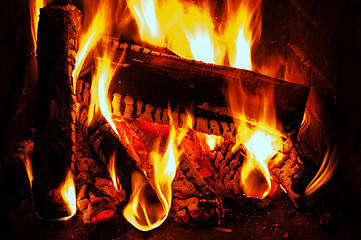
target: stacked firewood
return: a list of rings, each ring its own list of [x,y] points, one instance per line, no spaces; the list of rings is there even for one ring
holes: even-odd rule
[[[172,204],[176,220],[181,222],[198,221],[219,222],[223,215],[222,198],[232,198],[241,201],[255,201],[243,196],[240,179],[242,165],[247,157],[247,152],[243,146],[238,147],[236,151],[232,151],[237,133],[232,114],[228,110],[223,91],[229,83],[240,84],[251,94],[256,94],[263,89],[273,89],[277,119],[281,122],[277,129],[284,134],[284,149],[279,154],[283,159],[270,168],[275,180],[281,184],[296,206],[300,205],[302,190],[294,190],[295,181],[300,182],[305,171],[304,156],[294,144],[302,118],[309,91],[307,87],[285,82],[248,71],[234,68],[218,66],[183,59],[177,56],[164,54],[137,45],[125,44],[108,38],[103,41],[111,41],[116,53],[114,62],[123,57],[111,87],[112,116],[118,135],[104,117],[98,116],[88,123],[88,114],[91,96],[92,72],[85,73],[77,80],[76,91],[77,112],[75,118],[73,113],[74,107],[73,97],[71,73],[67,66],[60,70],[67,73],[56,81],[51,82],[54,89],[62,87],[64,77],[69,91],[65,92],[60,99],[49,99],[50,116],[52,119],[58,106],[70,109],[62,128],[73,133],[65,136],[66,143],[61,145],[69,148],[69,156],[75,153],[75,157],[64,156],[64,163],[71,159],[71,166],[76,178],[78,209],[82,212],[85,223],[96,224],[106,221],[115,215],[117,206],[127,202],[132,191],[132,173],[138,173],[147,185],[149,198],[159,199],[152,183],[152,166],[150,155],[154,144],[160,137],[160,150],[164,152],[169,132],[170,114],[178,133],[185,132],[185,136],[177,145],[182,153],[172,186],[173,192]],[[47,18],[47,11],[60,11],[62,15],[53,15],[54,18],[67,18],[73,15],[75,10],[68,6],[50,6],[43,10],[40,21]],[[214,150],[209,149],[204,140],[204,134],[218,135],[221,140]],[[45,71],[44,81],[47,77],[54,77],[46,69],[47,62],[41,61],[39,65],[39,76]],[[35,143],[47,141],[43,135],[44,126],[38,125]],[[114,160],[116,183],[112,179],[107,170],[111,164]],[[38,56],[47,56],[47,46],[38,48]],[[41,159],[35,154],[39,166],[49,161],[47,157]],[[181,128],[187,126],[188,111],[193,114],[187,130]],[[59,40],[73,43],[75,36]],[[245,102],[255,108],[262,108],[253,102]],[[50,117],[41,114],[40,121]],[[66,28],[76,29],[70,23]],[[45,28],[39,34],[47,34]],[[50,142],[56,144],[56,137]],[[77,126],[76,135],[73,124]],[[56,56],[62,61],[62,56]],[[252,125],[252,119],[247,123]],[[34,153],[40,151],[35,148]]]

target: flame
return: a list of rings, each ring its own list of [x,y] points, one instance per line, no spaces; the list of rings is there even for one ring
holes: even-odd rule
[[[336,147],[335,146],[330,154],[330,149],[328,148],[326,152],[320,168],[315,176],[309,184],[306,189],[304,193],[304,202],[306,206],[309,206],[313,204],[317,199],[319,197],[317,193],[322,187],[323,186],[331,179],[335,172],[338,164],[339,156],[336,151]]]
[[[37,40],[37,34],[40,11],[40,8],[43,8],[46,4],[46,0],[30,0],[29,3],[29,7],[31,22],[31,32],[34,45],[34,50],[36,50]]]
[[[96,45],[100,39],[106,32],[109,26],[108,21],[109,23],[108,14],[109,16],[109,11],[107,7],[103,1],[103,5],[99,6],[98,10],[94,16],[93,20],[85,33],[81,34],[80,38],[79,49],[76,56],[76,61],[74,70],[72,74],[73,78],[74,92],[76,88],[76,83],[85,61],[85,60],[89,53]]]
[[[115,72],[115,66],[113,68],[110,54],[106,50],[103,57],[99,58],[97,64],[96,68],[96,72],[92,80],[91,93],[91,100],[89,108],[88,119],[88,124],[90,124],[97,113],[101,113],[111,126],[117,135],[119,135],[114,122],[111,117],[111,104],[108,95],[109,87],[113,76]]]
[[[134,173],[132,177],[132,187],[133,191],[130,197],[129,203],[128,203],[123,212],[124,217],[136,228],[143,231],[149,231],[161,225],[167,217],[171,206],[172,194],[171,184],[175,176],[177,165],[178,167],[178,160],[182,153],[177,150],[176,139],[177,135],[174,127],[171,123],[171,129],[168,137],[167,148],[163,156],[163,158],[159,152],[159,143],[155,144],[155,148],[151,153],[150,159],[153,164],[154,168],[153,184],[156,191],[162,207],[154,207],[154,203],[146,198],[146,181],[139,175],[141,174]]]
[[[60,220],[67,220],[74,216],[77,210],[76,201],[76,194],[75,185],[72,172],[69,170],[68,174],[61,187],[60,188],[60,193],[64,202],[66,203],[67,209],[69,216],[68,216]]]
[[[273,157],[277,154],[278,150],[282,148],[282,135],[276,129],[276,123],[275,109],[272,103],[273,93],[270,88],[267,92],[261,93],[257,96],[253,96],[244,92],[240,83],[229,82],[228,101],[233,116],[235,116],[234,121],[237,128],[236,143],[231,151],[235,151],[240,148],[243,144],[247,151],[247,157],[242,166],[240,183],[242,187],[244,194],[249,197],[262,198],[266,197],[271,191],[271,177],[267,167]],[[246,102],[251,104],[244,105]]]
[[[242,1],[237,8],[234,2],[230,1],[227,2],[228,12],[227,16],[228,18],[227,25],[225,33],[225,40],[227,44],[229,61],[230,65],[234,67],[246,69],[251,70],[251,48],[255,41],[260,37],[261,29],[261,18],[259,12],[261,1],[257,0],[258,1]],[[235,11],[232,9],[236,9]]]
[[[32,164],[31,157],[28,155],[33,153],[28,153],[26,150],[26,152],[23,158],[22,158],[27,174],[29,181],[31,189],[32,187],[33,175]],[[27,145],[26,148],[28,148],[28,149],[33,147],[31,142],[31,144]]]
[[[118,180],[116,175],[115,166],[115,159],[116,153],[114,150],[114,152],[110,159],[109,160],[108,170],[110,175],[112,179],[113,184],[116,190],[119,191],[118,184]]]
[[[210,63],[221,64],[225,62],[226,53],[228,53],[228,61],[231,66],[248,69],[251,69],[250,51],[253,43],[259,38],[261,30],[261,21],[259,11],[261,1],[243,1],[238,7],[228,1],[228,6],[224,21],[225,28],[216,27],[214,23],[208,2],[198,5],[182,2],[175,0],[162,1],[150,0],[143,1],[139,0],[128,0],[127,4],[138,25],[140,35],[141,39],[155,45],[166,47],[182,57]]]

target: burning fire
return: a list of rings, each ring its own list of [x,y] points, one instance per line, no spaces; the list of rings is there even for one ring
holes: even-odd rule
[[[247,157],[243,164],[241,172],[241,184],[244,194],[249,197],[262,198],[266,197],[271,192],[271,177],[268,169],[268,165],[272,159],[282,147],[282,135],[276,129],[276,122],[275,109],[271,101],[273,97],[271,89],[266,93],[260,96],[252,96],[244,92],[240,83],[236,83],[230,82],[228,93],[229,106],[233,115],[235,124],[237,128],[236,143],[232,150],[235,151],[243,144],[247,151]],[[251,102],[255,106],[246,106],[244,102]],[[252,116],[253,119],[248,118],[245,116]]]
[[[261,21],[259,11],[261,1],[242,1],[242,3],[237,5],[228,1],[228,7],[223,20],[225,28],[215,26],[211,13],[209,5],[205,3],[200,6],[194,4],[182,2],[178,0],[161,1],[149,0],[145,1],[135,0],[128,0],[128,6],[138,25],[141,39],[152,44],[166,47],[182,57],[210,63],[221,64],[225,62],[229,62],[231,66],[247,69],[251,69],[250,53],[252,45],[260,35],[261,27]]]
[[[318,199],[319,195],[318,191],[331,179],[335,172],[338,164],[339,156],[337,152],[336,147],[335,146],[331,153],[330,154],[330,149],[327,149],[323,160],[321,166],[318,171],[314,178],[312,180],[307,187],[304,193],[305,200],[304,202],[306,206],[309,206],[313,204]]]
[[[99,58],[96,70],[95,76],[93,77],[91,89],[91,100],[89,108],[88,119],[88,124],[90,124],[96,114],[100,112],[105,118],[109,123],[118,136],[119,134],[114,123],[111,117],[111,106],[108,94],[110,84],[115,71],[115,68],[112,67],[112,59],[106,51],[103,57]]]
[[[132,179],[132,193],[129,202],[123,212],[124,217],[136,228],[143,231],[149,231],[161,225],[167,217],[170,209],[172,197],[172,192],[171,185],[175,175],[178,164],[178,160],[181,155],[176,146],[176,131],[174,127],[172,127],[168,137],[167,149],[162,157],[159,151],[159,142],[151,154],[150,160],[154,168],[153,178],[152,178],[154,187],[156,191],[162,207],[155,207],[154,203],[145,197],[146,191],[144,178],[142,178],[137,174],[133,174]]]
[[[72,74],[73,78],[74,92],[76,88],[76,83],[83,66],[86,58],[91,50],[95,47],[98,42],[108,29],[109,26],[108,21],[109,21],[108,17],[109,11],[107,7],[103,1],[103,5],[99,6],[98,10],[94,16],[93,20],[86,32],[82,34],[80,38],[79,49],[77,53],[76,58],[75,68]]]
[[[67,209],[69,216],[68,216],[60,220],[67,220],[74,216],[77,210],[76,201],[76,194],[75,185],[72,172],[69,170],[68,174],[62,185],[59,190],[63,200],[66,203]]]
[[[210,5],[206,3],[199,6],[193,3],[176,0],[161,1],[151,0],[127,0],[127,5],[138,26],[141,39],[154,45],[166,47],[180,56],[189,59],[194,59],[208,63],[225,64],[238,68],[251,69],[251,49],[253,44],[259,38],[261,30],[260,6],[261,0],[251,1],[247,0],[237,4],[229,0],[222,21],[222,25],[216,25],[212,17]],[[245,195],[258,198],[264,198],[271,190],[271,179],[267,165],[282,146],[280,142],[281,134],[276,130],[274,109],[271,103],[272,96],[266,96],[261,100],[256,98],[256,103],[261,106],[262,110],[252,122],[245,117],[249,113],[247,107],[241,104],[244,99],[250,97],[243,92],[241,87],[237,88],[230,87],[229,93],[230,107],[234,116],[238,131],[237,140],[234,150],[242,144],[247,148],[248,156],[242,168],[241,184]],[[176,135],[175,130],[172,126],[164,156],[160,155],[158,147],[150,154],[150,159],[154,168],[153,185],[162,204],[156,204],[147,197],[148,186],[145,177],[138,173],[132,173],[132,193],[128,204],[123,211],[124,217],[137,228],[143,231],[148,231],[161,225],[167,218],[171,204],[172,193],[171,186],[181,153],[177,149],[175,141]],[[109,86],[115,70],[112,66],[110,54],[106,53],[99,59],[92,83],[91,94],[92,98],[89,110],[89,123],[93,119],[96,113],[100,112],[110,124],[115,132],[119,134],[111,117],[111,107],[108,96]],[[98,11],[88,29],[81,37],[79,49],[73,74],[75,84],[87,56],[104,33],[109,30],[108,22],[113,22],[108,12],[111,6],[100,6]],[[210,149],[217,147],[218,137],[208,134],[206,141]],[[117,180],[114,175],[114,157],[108,167],[115,186],[117,187]],[[188,125],[193,126],[192,118],[187,118]]]
[[[34,45],[34,50],[36,50],[37,40],[37,32],[39,19],[40,9],[41,8],[45,6],[47,1],[45,0],[30,0],[29,2],[29,6],[31,21],[31,32]]]
[[[110,175],[112,179],[113,184],[116,190],[119,191],[118,182],[117,175],[116,177],[115,164],[115,157],[116,153],[115,151],[109,161],[108,170]]]

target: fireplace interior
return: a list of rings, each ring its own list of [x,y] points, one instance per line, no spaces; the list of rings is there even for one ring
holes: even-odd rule
[[[262,31],[260,37],[252,48],[252,59],[255,72],[260,72],[270,77],[309,87],[308,97],[303,125],[298,132],[297,141],[304,157],[311,161],[308,173],[309,182],[322,164],[326,151],[336,163],[331,178],[319,188],[312,198],[308,198],[302,193],[295,201],[287,191],[279,187],[271,198],[264,200],[243,200],[228,198],[222,198],[223,213],[222,222],[200,221],[175,222],[178,212],[171,210],[168,217],[160,227],[146,232],[140,231],[132,226],[122,215],[122,209],[125,204],[117,206],[117,213],[109,220],[99,224],[84,223],[86,218],[79,212],[69,220],[61,222],[39,220],[34,211],[33,198],[24,164],[16,155],[22,139],[33,139],[37,127],[38,95],[38,64],[30,27],[31,18],[28,1],[6,1],[2,14],[3,26],[0,37],[0,46],[3,53],[1,68],[2,73],[0,107],[1,118],[4,126],[1,139],[0,190],[1,239],[103,239],[185,239],[189,238],[214,239],[224,238],[229,239],[245,238],[250,239],[354,239],[359,236],[361,191],[361,115],[359,91],[361,82],[358,75],[361,70],[361,31],[357,23],[361,22],[361,1],[285,0],[277,1],[263,0],[261,4],[262,14]],[[134,46],[141,45],[146,48],[172,55],[170,51],[140,41],[131,37],[136,31],[136,24],[133,19],[131,27],[120,36],[116,35],[113,46],[121,46],[122,41]],[[221,18],[220,12],[225,8],[227,0],[209,0],[215,23]],[[70,1],[83,12],[87,10],[82,1]],[[85,86],[89,76],[85,74],[78,81]],[[126,9],[126,1],[120,1],[119,5],[121,9]],[[261,69],[266,67],[271,70],[266,73]],[[85,139],[87,133],[82,132]]]

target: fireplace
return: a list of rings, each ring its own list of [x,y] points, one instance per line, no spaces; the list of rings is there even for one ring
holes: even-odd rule
[[[224,223],[219,226],[206,223],[190,224],[191,228],[176,225],[170,216],[161,227],[146,234],[135,229],[123,218],[120,209],[113,219],[91,230],[84,226],[81,217],[75,217],[61,224],[40,222],[34,217],[31,207],[31,193],[22,162],[14,161],[14,154],[17,142],[31,135],[30,128],[35,128],[37,103],[37,78],[35,54],[31,39],[27,3],[17,3],[10,7],[18,14],[9,16],[13,23],[5,26],[9,29],[3,37],[2,45],[5,53],[9,53],[9,60],[6,66],[4,85],[2,92],[3,99],[11,99],[10,103],[3,107],[5,124],[10,126],[4,130],[4,139],[2,153],[1,188],[4,193],[1,210],[10,227],[9,236],[24,237],[16,232],[20,227],[29,233],[33,227],[38,237],[44,234],[58,234],[59,238],[73,237],[78,238],[135,238],[156,237],[183,238],[192,237],[215,238],[225,237],[286,238],[299,238],[304,234],[316,235],[325,238],[334,235],[342,237],[357,236],[353,227],[358,226],[357,215],[359,211],[360,189],[358,185],[360,169],[360,120],[357,102],[357,71],[360,67],[357,58],[359,54],[358,38],[359,30],[352,27],[359,17],[360,6],[355,1],[348,1],[344,3],[315,1],[282,1],[276,6],[267,0],[262,2],[262,33],[258,43],[252,49],[253,60],[256,67],[272,66],[273,71],[267,75],[310,87],[310,91],[306,108],[306,114],[309,124],[305,131],[300,131],[298,137],[299,143],[315,165],[320,166],[328,146],[332,148],[337,145],[337,152],[340,157],[335,174],[330,182],[321,189],[320,198],[311,206],[304,208],[296,208],[287,194],[279,195],[269,203],[253,201],[245,202],[241,205],[232,199],[224,199],[223,204],[225,211],[223,219]],[[224,9],[224,1],[211,1],[214,9]],[[82,5],[78,4],[79,9],[85,10]],[[86,83],[85,79],[80,79],[80,83]],[[122,41],[114,40],[120,46]],[[143,49],[152,49],[152,45]],[[14,45],[23,46],[17,49]],[[130,44],[136,46],[137,42]]]

